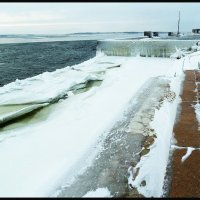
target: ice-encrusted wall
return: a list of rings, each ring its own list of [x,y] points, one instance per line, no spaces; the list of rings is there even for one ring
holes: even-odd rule
[[[107,55],[110,56],[137,56],[137,55],[149,57],[170,57],[170,55],[176,52],[176,49],[188,48],[196,44],[199,40],[166,40],[151,39],[147,40],[106,40],[98,41],[97,52],[102,52]]]

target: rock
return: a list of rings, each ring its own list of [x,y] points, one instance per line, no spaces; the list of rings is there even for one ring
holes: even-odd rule
[[[154,137],[152,136],[147,136],[145,140],[143,145],[145,149],[146,147],[146,149],[149,148],[154,142]]]
[[[134,117],[134,121],[139,122],[141,122],[141,116],[137,115]]]
[[[142,130],[143,129],[143,125],[141,123],[137,122],[136,123],[135,121],[131,123],[129,127],[134,130]]]
[[[149,153],[150,149],[145,148],[140,152],[140,156],[143,156]]]
[[[175,99],[176,95],[175,93],[176,92],[170,91],[165,95],[165,98],[170,102],[171,102]]]
[[[140,184],[140,186],[144,186],[142,187],[146,186],[146,181],[144,179]]]
[[[152,116],[154,116],[155,110],[153,109],[149,111],[148,114]]]
[[[144,136],[148,136],[148,132],[146,131],[144,131],[143,134]]]
[[[144,131],[142,130],[136,130],[132,129],[134,130],[130,133],[137,134],[143,134],[144,136]]]
[[[145,117],[143,118],[142,119],[142,123],[147,124],[149,124],[151,121],[149,118]]]
[[[149,113],[143,112],[142,116],[140,117],[143,118],[149,118],[150,117]]]
[[[149,131],[148,134],[150,136],[154,136],[155,134],[155,132],[153,131]]]

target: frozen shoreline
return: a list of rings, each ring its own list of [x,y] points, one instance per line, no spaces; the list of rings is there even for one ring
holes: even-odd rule
[[[54,72],[41,74],[39,76],[12,83],[0,88],[0,94],[2,97],[0,101],[0,106],[4,104],[10,105],[14,104],[33,103],[33,93],[34,95],[34,102],[48,102],[49,100],[58,96],[74,85],[81,83],[89,77],[95,79],[101,78],[102,84],[87,91],[76,95],[72,91],[68,91],[68,98],[58,102],[45,120],[17,128],[9,129],[2,129],[0,137],[1,141],[0,146],[0,183],[1,187],[0,192],[0,196],[5,197],[42,197],[49,196],[54,192],[56,187],[60,186],[69,172],[77,167],[77,170],[85,166],[77,166],[78,161],[84,158],[85,153],[96,143],[99,138],[114,126],[117,121],[123,117],[124,113],[124,109],[128,104],[130,100],[149,78],[160,76],[164,76],[171,81],[174,87],[178,96],[178,90],[182,76],[182,71],[183,59],[178,60],[171,58],[118,57],[101,55],[97,55],[97,57],[73,67],[61,69]],[[164,133],[170,142],[170,133],[175,113],[176,105],[178,100],[176,100],[172,110],[172,118],[169,118],[169,132]],[[162,193],[159,186],[159,190],[154,193],[144,191],[140,192],[147,196],[160,196]],[[158,135],[160,131],[159,120],[156,120],[154,126]],[[167,158],[167,152],[168,146],[166,146],[163,155]],[[195,68],[198,59],[194,58]],[[149,174],[151,179],[156,174]],[[163,163],[162,167],[163,171],[166,163]],[[158,119],[164,114],[161,113]],[[168,107],[162,108],[168,110]],[[76,170],[72,173],[76,174]]]

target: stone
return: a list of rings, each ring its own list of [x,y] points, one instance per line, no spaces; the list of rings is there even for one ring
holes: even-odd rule
[[[144,142],[143,146],[146,148],[150,147],[154,142],[154,137],[152,136],[147,136]]]
[[[130,124],[131,129],[136,130],[142,130],[143,129],[143,125],[141,123],[137,122],[135,122],[135,121]]]
[[[143,134],[144,136],[144,131],[142,130],[136,130],[132,129],[134,130],[130,133],[137,134]]]
[[[140,152],[140,156],[143,156],[149,153],[150,149],[145,148]]]
[[[142,119],[142,123],[147,124],[149,124],[151,121],[149,118],[145,117],[143,118]]]
[[[139,122],[141,122],[141,116],[137,115],[134,117],[134,121]]]
[[[146,181],[144,179],[140,184],[140,186],[146,186]]]

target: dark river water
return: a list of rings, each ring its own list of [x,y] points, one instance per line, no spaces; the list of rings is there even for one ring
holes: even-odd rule
[[[78,64],[91,58],[96,55],[97,40],[84,40],[82,41],[70,41],[48,42],[22,43],[8,44],[0,44],[0,87],[4,85],[14,81],[17,79],[23,79],[37,75],[47,71],[50,72],[64,67],[73,65]]]

